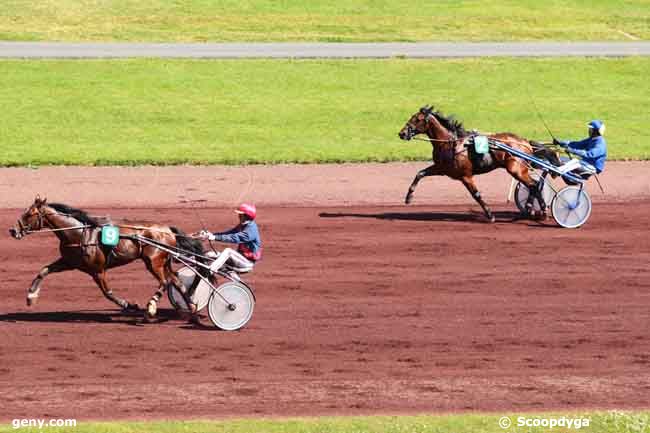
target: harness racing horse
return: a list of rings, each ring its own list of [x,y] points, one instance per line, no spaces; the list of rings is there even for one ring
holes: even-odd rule
[[[107,283],[107,270],[141,259],[149,271],[159,282],[159,288],[152,297],[147,306],[146,318],[151,319],[155,317],[157,310],[157,303],[171,283],[185,295],[186,290],[171,267],[171,255],[153,246],[144,245],[129,236],[139,235],[171,248],[179,248],[197,255],[203,255],[203,249],[200,242],[185,236],[183,232],[174,227],[153,224],[121,225],[119,242],[114,248],[100,243],[102,223],[81,210],[62,204],[47,204],[46,200],[37,196],[32,205],[23,213],[9,232],[16,239],[21,239],[28,234],[40,231],[52,231],[60,241],[59,249],[61,257],[48,265],[43,267],[33,281],[27,293],[27,306],[34,305],[38,298],[42,281],[49,274],[71,270],[79,270],[91,276],[106,298],[118,305],[124,311],[139,311],[138,305],[130,303],[114,294]]]
[[[409,188],[405,200],[406,205],[410,203],[416,187],[422,178],[429,176],[437,176],[444,175],[462,182],[475,200],[479,203],[488,219],[494,223],[495,218],[490,209],[483,199],[472,176],[489,172],[497,168],[505,168],[513,177],[527,186],[531,192],[526,205],[527,213],[532,216],[533,200],[537,199],[542,210],[539,216],[544,218],[546,206],[536,180],[532,179],[525,163],[520,159],[503,150],[490,149],[488,159],[481,164],[477,164],[476,159],[470,158],[470,150],[465,145],[471,134],[464,129],[462,123],[437,111],[430,106],[424,106],[411,117],[397,135],[403,140],[410,140],[418,134],[426,134],[433,147],[432,152],[434,164],[420,171],[416,175]],[[488,136],[526,153],[533,154],[533,148],[527,140],[510,133],[496,133]]]

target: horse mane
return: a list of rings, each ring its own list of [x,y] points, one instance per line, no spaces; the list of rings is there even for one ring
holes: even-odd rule
[[[460,138],[469,135],[469,132],[465,130],[463,123],[454,117],[453,115],[445,116],[441,111],[432,109],[431,113],[441,124],[441,125]]]
[[[61,213],[72,217],[78,220],[83,224],[95,227],[101,225],[96,219],[92,217],[86,212],[80,209],[72,207],[68,205],[60,203],[48,203],[47,205],[52,208]]]

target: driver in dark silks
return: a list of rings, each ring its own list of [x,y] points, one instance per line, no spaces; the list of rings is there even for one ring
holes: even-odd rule
[[[256,207],[251,204],[243,204],[235,211],[239,216],[239,224],[232,229],[225,232],[217,233],[212,233],[205,230],[199,233],[198,237],[202,239],[214,240],[222,242],[237,244],[237,250],[229,248],[224,249],[218,256],[211,266],[211,270],[215,272],[219,270],[226,264],[241,272],[248,272],[253,269],[256,262],[261,259],[262,251],[261,241],[258,227],[255,220],[257,214]]]
[[[603,136],[605,130],[605,126],[603,122],[599,120],[593,120],[588,123],[589,131],[589,137],[580,141],[567,141],[554,139],[553,143],[564,148],[571,154],[580,157],[580,164],[571,172],[586,179],[596,173],[600,173],[604,170],[605,162],[607,158],[607,147],[606,142]],[[554,164],[560,166],[568,162],[569,158],[561,157],[558,161],[549,159]],[[554,158],[557,159],[557,154]]]
[[[194,235],[197,239],[223,242],[237,244],[237,249],[226,248],[216,255],[215,259],[210,266],[210,270],[216,273],[226,266],[228,273],[234,278],[238,278],[237,273],[250,272],[262,255],[262,246],[258,227],[255,221],[257,211],[255,205],[243,203],[235,212],[239,217],[239,224],[228,231],[217,233],[204,230]],[[195,303],[189,302],[189,308],[192,315],[190,321],[198,324],[198,316],[195,315],[197,308]],[[188,291],[188,296],[190,300],[199,281],[197,277],[194,284]]]

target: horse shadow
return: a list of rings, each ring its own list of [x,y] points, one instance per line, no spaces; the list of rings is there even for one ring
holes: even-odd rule
[[[326,212],[319,213],[319,217],[324,218],[365,218],[392,221],[424,221],[429,222],[433,221],[450,222],[460,222],[489,223],[483,212],[472,211],[468,212],[394,212],[372,213],[337,212],[338,213]],[[509,223],[525,219],[519,212],[513,211],[498,211],[493,213],[498,223]]]
[[[102,310],[88,310],[66,311],[44,312],[24,312],[0,314],[0,322],[15,323],[19,322],[24,323],[82,323],[115,324],[140,325],[145,321],[143,320],[144,310],[133,312],[123,312],[119,310],[111,309],[106,309]],[[157,313],[157,319],[152,323],[159,323],[166,322],[170,320],[181,320],[175,309],[159,309]]]

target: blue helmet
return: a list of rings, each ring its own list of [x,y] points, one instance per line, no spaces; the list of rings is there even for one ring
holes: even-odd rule
[[[598,131],[599,135],[603,135],[605,128],[604,122],[600,120],[593,120],[588,123],[588,127],[597,131]]]

